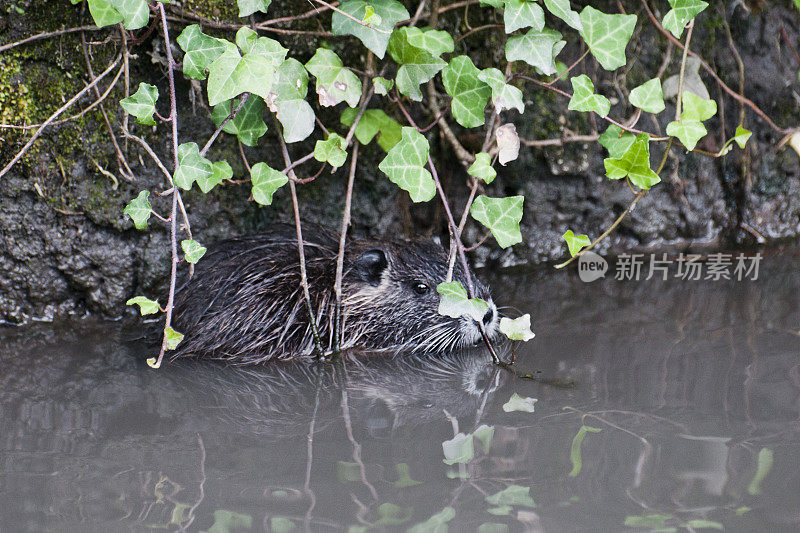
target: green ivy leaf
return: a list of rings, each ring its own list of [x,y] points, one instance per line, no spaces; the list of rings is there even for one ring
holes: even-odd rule
[[[332,131],[326,140],[318,140],[315,145],[314,152],[314,157],[317,161],[330,163],[332,167],[337,168],[343,165],[347,158],[346,145],[345,139]]]
[[[485,522],[480,525],[477,530],[477,533],[508,533],[509,529],[508,525],[503,523]],[[509,512],[511,510],[509,507]]]
[[[441,296],[438,308],[438,314],[455,318],[463,316],[468,316],[480,323],[488,310],[488,305],[484,300],[475,298],[469,300],[467,291],[458,280],[439,284],[436,289]]]
[[[246,17],[258,11],[266,13],[269,6],[272,0],[236,0],[239,8],[239,17]]]
[[[141,316],[153,314],[159,312],[160,308],[158,301],[151,300],[143,296],[137,296],[126,301],[126,305],[138,305],[140,309]]]
[[[185,53],[183,60],[183,72],[187,77],[203,81],[206,77],[206,71],[210,64],[214,62],[226,49],[226,45],[224,40],[204,35],[197,24],[186,27],[178,37],[177,41],[181,48]]]
[[[284,140],[288,143],[298,142],[306,138],[313,132],[315,125],[315,113],[306,99],[308,83],[308,73],[300,62],[292,58],[288,58],[278,67],[276,80],[272,87],[267,103],[271,111],[275,113],[283,128]]]
[[[656,528],[660,529],[665,527],[667,519],[668,520],[674,517],[672,515],[660,514],[647,514],[649,515],[637,516],[627,516],[624,522],[624,525],[630,527],[635,527],[655,529]]]
[[[492,198],[480,195],[471,206],[470,213],[475,219],[491,230],[500,248],[506,248],[522,241],[519,225],[523,214],[523,196],[514,196],[502,198]]]
[[[580,34],[588,45],[591,52],[605,70],[614,70],[626,64],[625,49],[631,37],[637,21],[636,15],[607,15],[587,5],[580,14],[580,19],[583,25],[583,30]]]
[[[486,502],[492,505],[499,506],[513,506],[536,507],[535,503],[530,496],[530,487],[526,487],[515,485],[511,485],[506,488],[492,495],[486,496]],[[511,399],[515,401],[515,397],[521,399],[515,392]]]
[[[458,433],[454,438],[443,442],[442,445],[444,457],[443,462],[448,465],[469,463],[474,457],[474,447],[472,435],[462,433]]]
[[[680,39],[684,29],[689,22],[698,14],[705,10],[709,3],[699,0],[668,0],[672,9],[666,13],[662,21],[662,26],[673,34],[676,38]]]
[[[123,19],[125,28],[129,30],[133,30],[141,28],[148,24],[150,15],[150,11],[147,0],[106,0],[116,11],[120,13]]]
[[[691,92],[687,91],[683,91],[682,98],[683,109],[681,115],[681,120],[689,120],[704,121],[709,119],[715,115],[717,111],[717,105],[714,100],[702,98]]]
[[[563,20],[567,24],[574,29],[581,31],[583,27],[578,13],[571,10],[569,0],[544,0],[545,5],[549,12],[555,16]]]
[[[504,0],[479,0],[480,4],[490,6],[499,9],[503,8],[504,2]]]
[[[666,133],[671,136],[677,137],[688,151],[693,150],[700,139],[704,137],[707,133],[705,126],[700,122],[696,120],[682,120],[678,121],[673,121],[668,124],[666,129]]]
[[[518,29],[531,27],[536,31],[541,31],[544,27],[544,11],[538,4],[532,1],[522,0],[505,0],[504,18],[505,32],[509,34]]]
[[[752,132],[746,129],[739,125],[736,129],[733,139],[739,146],[742,150],[751,136]]]
[[[419,523],[407,530],[407,533],[443,533],[447,528],[447,523],[455,517],[456,513],[453,508],[448,506],[438,513],[437,513],[430,517],[427,521]]]
[[[570,255],[574,257],[582,248],[591,244],[591,242],[587,235],[583,234],[579,235],[575,235],[572,230],[568,230],[562,237],[567,243]]]
[[[173,181],[175,185],[183,189],[187,190],[191,189],[192,185],[195,180],[207,178],[212,174],[212,162],[201,156],[199,152],[199,147],[195,142],[181,144],[178,148],[178,167],[175,171]]]
[[[191,264],[196,264],[200,259],[206,253],[207,249],[194,240],[190,239],[185,239],[181,241],[181,246],[184,253],[184,257],[187,262]]]
[[[395,82],[399,91],[414,101],[422,101],[422,95],[419,89],[419,85],[432,79],[447,63],[442,59],[431,54],[424,49],[413,46],[408,39],[409,28],[403,27],[394,31],[389,39],[388,52],[394,61],[400,65],[395,78]]]
[[[513,509],[511,506],[500,506],[496,507],[487,509],[488,513],[498,516],[506,516],[510,514]]]
[[[641,189],[648,189],[661,181],[659,176],[650,168],[649,136],[646,132],[636,136],[635,140],[620,158],[610,158],[603,160],[607,176],[611,179],[620,179],[628,177],[633,184]]]
[[[324,48],[318,48],[314,56],[305,65],[307,70],[316,77],[316,88],[320,105],[327,107],[333,106],[345,100],[350,107],[356,107],[360,100],[362,89],[361,82],[355,74],[344,67],[339,57],[333,52]]]
[[[231,179],[233,174],[230,164],[226,161],[217,161],[212,164],[212,173],[208,176],[199,178],[196,180],[203,193],[207,193],[224,180]]]
[[[582,459],[581,448],[583,440],[588,432],[595,433],[599,433],[602,429],[589,426],[582,425],[575,437],[573,439],[571,446],[571,462],[573,466],[572,470],[567,474],[571,477],[577,477],[582,468]]]
[[[123,212],[129,216],[130,216],[134,223],[135,229],[144,229],[147,227],[147,223],[151,214],[152,208],[148,198],[150,193],[146,190],[144,190],[139,193],[137,197],[133,199],[128,203]]]
[[[513,320],[506,317],[501,317],[499,328],[502,333],[512,340],[517,340],[526,342],[534,338],[535,334],[531,331],[530,327],[531,325],[530,314],[525,314]]]
[[[159,96],[158,90],[155,86],[142,82],[135,93],[129,97],[121,100],[120,104],[126,112],[136,117],[138,123],[151,126],[156,124],[153,116],[156,111],[155,104]]]
[[[582,75],[571,78],[574,93],[571,98],[568,107],[569,110],[581,111],[586,112],[592,111],[605,118],[610,110],[610,103],[608,99],[602,95],[594,94],[594,86],[590,78],[583,73]]]
[[[547,28],[538,31],[534,29],[529,30],[526,34],[512,37],[508,39],[505,50],[507,61],[514,61],[521,60],[537,68],[545,75],[550,75],[556,72],[555,58],[566,43],[561,40],[562,35],[558,32]]]
[[[409,13],[401,3],[396,0],[371,0],[367,2],[363,0],[346,0],[339,5],[339,10],[352,16],[357,20],[360,20],[369,25],[360,24],[338,12],[334,12],[332,16],[332,34],[337,35],[352,35],[356,37],[379,58],[383,59],[393,29],[396,23],[409,18]],[[372,18],[373,22],[367,20],[367,9],[371,9],[374,14]]]
[[[724,531],[724,526],[722,523],[705,519],[694,519],[688,520],[685,524],[686,528],[691,528],[692,530],[711,529],[719,530],[720,531]]]
[[[252,166],[251,171],[252,194],[255,201],[262,205],[270,205],[273,199],[273,195],[277,190],[288,182],[288,178],[283,173],[273,169],[263,162],[259,162]]]
[[[488,68],[481,71],[478,75],[478,79],[484,82],[491,88],[492,94],[492,102],[498,113],[506,109],[516,108],[521,114],[524,113],[524,105],[522,91],[516,87],[510,85],[505,82],[505,77],[499,69],[493,68]]]
[[[110,3],[105,0],[87,0],[90,13],[95,23],[98,27],[102,27],[117,24],[124,20],[122,15],[117,10],[112,7]]]
[[[378,514],[380,517],[374,525],[377,526],[390,526],[402,524],[410,520],[413,515],[413,507],[402,507],[389,503],[382,503],[378,508]]]
[[[171,327],[167,327],[164,331],[166,342],[166,350],[175,350],[180,342],[183,340],[184,336],[183,334],[178,332]]]
[[[375,12],[374,8],[370,5],[366,5],[365,10],[364,16],[362,22],[368,25],[376,26],[381,24],[382,18]]]
[[[279,42],[269,38],[261,37],[253,30],[248,27],[244,26],[238,30],[235,38],[236,44],[241,50],[245,57],[249,54],[254,54],[262,57],[275,67],[281,64],[284,60],[288,50],[282,47]]]
[[[429,147],[428,140],[413,127],[403,127],[401,131],[401,141],[389,150],[386,156],[379,165],[379,169],[387,175],[392,182],[408,192],[413,202],[422,202],[431,200],[436,193],[434,181],[429,171],[424,168],[428,158]]]
[[[226,50],[216,58],[208,67],[209,73],[207,85],[207,94],[210,106],[215,106],[220,103],[233,98],[242,92],[237,81],[236,70],[242,58],[236,46],[226,41]]]
[[[225,123],[222,129],[229,134],[236,135],[240,142],[248,146],[256,146],[258,139],[266,133],[267,126],[263,119],[264,102],[260,97],[251,94],[234,118]],[[236,110],[240,102],[240,97],[217,104],[214,108],[211,116],[212,120],[217,127],[230,115],[232,110]]]
[[[660,78],[654,78],[632,90],[629,96],[630,103],[648,113],[657,114],[665,109],[664,98]]]
[[[403,488],[421,485],[422,483],[411,478],[409,465],[406,463],[399,463],[395,465],[395,469],[398,475],[398,479],[392,484],[397,488]]]
[[[466,56],[457,56],[451,60],[449,64],[442,70],[442,80],[446,92],[452,96],[451,105],[451,112],[456,121],[461,125],[468,128],[480,126],[485,123],[484,111],[491,93],[490,87],[478,78],[479,70],[475,66],[470,58]]]
[[[475,160],[471,166],[467,170],[468,174],[483,180],[487,184],[491,183],[495,178],[497,173],[491,165],[491,158],[488,153],[481,152],[475,155]]]
[[[408,41],[412,46],[425,50],[434,56],[439,56],[444,53],[450,53],[454,51],[455,44],[451,35],[445,31],[439,31],[431,29],[423,30],[416,27],[408,27],[406,33]]]
[[[619,126],[612,124],[605,131],[598,139],[599,143],[608,150],[611,158],[618,158],[622,157],[629,147],[632,145],[636,138],[634,134],[623,130]]]
[[[373,77],[372,80],[374,88],[375,94],[382,95],[387,95],[394,85],[394,81],[381,77]]]
[[[388,152],[396,144],[402,139],[402,127],[396,120],[390,117],[382,109],[368,109],[364,113],[359,121],[354,133],[357,140],[363,145],[368,145],[377,134],[378,136],[378,143],[384,151]],[[341,114],[340,122],[348,127],[352,125],[358,113],[358,109],[352,108],[348,108]]]
[[[490,426],[483,424],[473,431],[473,436],[480,444],[484,454],[488,454],[490,450],[495,431],[494,426]]]

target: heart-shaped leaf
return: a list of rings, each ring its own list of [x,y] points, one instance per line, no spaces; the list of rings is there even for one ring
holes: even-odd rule
[[[314,157],[317,161],[329,163],[332,167],[337,168],[343,165],[347,158],[346,145],[345,139],[332,131],[326,140],[318,140],[315,145],[314,153]]]
[[[379,169],[385,173],[392,182],[408,192],[413,202],[422,202],[431,200],[436,193],[434,181],[429,171],[424,168],[428,158],[429,145],[425,137],[412,127],[403,127],[401,131],[401,141],[391,148],[379,165]]]
[[[477,178],[481,179],[488,184],[492,182],[495,178],[497,173],[491,165],[491,158],[488,153],[482,153],[475,154],[475,160],[471,166],[466,170],[469,174]]]
[[[159,312],[160,308],[158,301],[151,300],[143,296],[138,296],[127,300],[126,305],[138,305],[140,309],[140,314],[144,316],[145,315],[155,314],[155,313]]]
[[[506,317],[501,318],[499,327],[500,331],[510,339],[526,342],[534,338],[535,334],[530,329],[531,325],[530,314],[525,314],[515,319],[510,319]]]
[[[399,91],[414,101],[422,101],[422,95],[419,89],[419,85],[432,79],[447,63],[439,57],[433,55],[425,49],[414,46],[410,43],[408,37],[410,28],[402,27],[394,31],[389,39],[388,51],[393,60],[400,65],[395,78],[395,82]]]
[[[604,164],[607,176],[611,179],[620,179],[628,177],[632,183],[641,189],[648,189],[661,181],[659,176],[650,168],[649,136],[646,132],[636,136],[635,140],[620,158],[608,158],[604,160]]]
[[[344,67],[342,62],[334,52],[324,48],[318,48],[314,56],[305,65],[307,70],[316,77],[316,90],[319,97],[320,106],[330,107],[344,101],[351,107],[356,107],[360,99],[362,90],[361,82],[355,74]]]
[[[263,119],[264,102],[261,97],[251,94],[242,107],[231,120],[227,121],[223,127],[223,131],[235,135],[244,145],[255,146],[259,138],[267,132],[267,126]],[[214,123],[218,126],[239,107],[240,97],[220,103],[215,106],[211,116]]]
[[[181,240],[181,246],[184,253],[184,257],[187,262],[192,264],[196,264],[202,256],[206,253],[207,249],[194,240],[190,239]]]
[[[212,162],[201,156],[199,152],[199,147],[195,142],[181,144],[178,148],[178,167],[174,174],[173,182],[177,186],[183,189],[187,190],[191,189],[193,182],[199,179],[204,179],[209,177],[212,173]]]
[[[156,124],[153,116],[156,111],[155,105],[159,95],[158,89],[155,86],[142,82],[135,93],[129,97],[121,100],[120,104],[126,112],[136,117],[138,123],[151,126]]]
[[[659,78],[654,78],[632,90],[629,96],[630,103],[648,113],[657,114],[665,109],[664,98],[661,83]]]
[[[409,18],[409,13],[402,4],[396,0],[347,0],[340,4],[337,11],[333,13],[331,21],[332,34],[337,35],[352,35],[356,37],[379,58],[383,59],[393,29],[396,23]],[[368,9],[372,13],[368,16]],[[349,14],[352,18],[345,16]],[[358,21],[362,21],[361,25]]]
[[[270,167],[265,163],[259,162],[252,166],[251,171],[252,194],[255,201],[262,205],[270,205],[273,199],[273,195],[277,190],[288,182],[287,176],[280,172]]]
[[[572,77],[571,81],[574,91],[569,103],[568,108],[570,110],[582,111],[586,112],[591,111],[595,112],[602,117],[605,118],[610,110],[610,103],[608,99],[602,95],[594,94],[594,86],[591,80],[587,75],[583,75]]]
[[[295,59],[289,57],[277,68],[277,78],[271,89],[271,93],[267,102],[271,111],[275,113],[282,125],[284,139],[288,144],[306,139],[313,131],[315,126],[315,113],[306,99],[308,83],[308,73],[301,63]]]
[[[468,128],[480,126],[485,122],[484,111],[491,93],[490,87],[478,78],[479,70],[475,66],[470,58],[466,56],[459,56],[452,59],[442,72],[442,79],[446,92],[452,96],[451,105],[451,112],[456,121],[461,125]]]
[[[524,113],[524,105],[522,91],[516,87],[505,83],[505,78],[500,70],[495,68],[488,68],[481,71],[478,75],[478,79],[490,86],[492,93],[492,102],[498,113],[506,109],[516,108],[520,113]]]
[[[130,201],[125,208],[123,212],[129,216],[130,216],[134,223],[135,229],[146,229],[148,220],[149,220],[151,214],[152,208],[148,198],[150,193],[146,190],[144,190],[139,192],[138,196]]]
[[[502,248],[506,248],[522,241],[519,225],[523,214],[523,196],[514,196],[502,198],[492,198],[480,195],[471,206],[470,213],[475,219],[490,229],[498,244]]]
[[[591,242],[587,235],[583,234],[579,235],[575,235],[572,230],[568,230],[562,237],[567,243],[570,255],[573,257],[583,248],[591,244]]]
[[[488,305],[484,300],[476,298],[469,299],[467,291],[459,281],[453,281],[439,284],[436,289],[441,296],[438,308],[439,314],[455,318],[459,318],[462,316],[468,316],[480,323],[488,310]]]
[[[589,47],[590,51],[604,69],[609,70],[614,70],[626,64],[625,49],[632,35],[637,19],[636,15],[608,15],[590,6],[586,6],[580,14],[580,18],[583,28],[580,34]]]

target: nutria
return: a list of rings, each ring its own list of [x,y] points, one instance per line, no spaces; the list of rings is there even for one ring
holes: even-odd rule
[[[275,359],[290,360],[312,357],[316,351],[300,281],[299,258],[294,228],[281,226],[266,233],[225,240],[210,248],[198,265],[193,276],[176,293],[174,317],[175,328],[186,335],[175,356],[193,356],[224,360],[236,364],[253,364]],[[430,240],[406,242],[394,241],[357,240],[348,242],[345,254],[342,288],[342,349],[440,351],[476,344],[481,338],[478,323],[466,316],[456,319],[439,315],[437,285],[445,280],[448,267],[448,255],[442,247]],[[305,229],[303,237],[309,290],[323,348],[329,351],[333,345],[334,284],[339,240],[324,229]],[[476,296],[490,303],[483,321],[487,334],[494,337],[498,328],[499,316],[488,290],[473,274]],[[458,264],[453,277],[466,286],[464,271]]]

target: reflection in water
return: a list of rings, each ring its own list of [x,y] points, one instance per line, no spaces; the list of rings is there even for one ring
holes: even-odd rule
[[[145,350],[116,324],[83,322],[5,330],[0,344],[0,531],[206,530],[215,525],[223,530],[341,530],[366,526],[401,530],[422,522],[448,524],[453,531],[474,530],[483,523],[487,531],[619,531],[636,528],[724,526],[727,531],[797,531],[800,520],[800,260],[789,255],[766,257],[756,282],[580,282],[575,272],[499,274],[492,284],[496,299],[531,312],[537,339],[516,349],[520,369],[540,371],[544,379],[576,382],[570,389],[517,378],[492,366],[483,352],[431,357],[368,358],[321,366],[275,365],[257,368],[236,368],[198,362],[180,362],[152,372],[144,364]],[[503,408],[513,393],[538,399],[535,412],[505,412]]]

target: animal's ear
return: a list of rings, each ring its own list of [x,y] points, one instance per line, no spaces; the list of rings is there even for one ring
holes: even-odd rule
[[[388,265],[386,253],[381,248],[371,248],[363,252],[355,262],[355,270],[360,279],[374,286],[380,285],[381,278]]]

